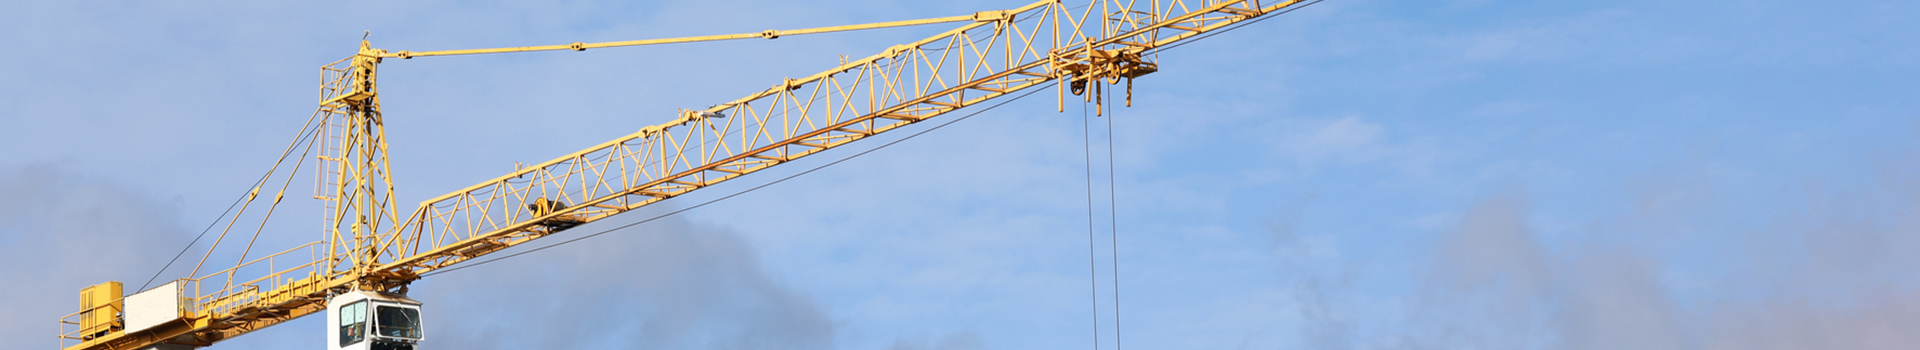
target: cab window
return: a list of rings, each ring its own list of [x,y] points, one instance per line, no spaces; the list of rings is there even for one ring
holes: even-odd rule
[[[338,311],[339,326],[339,347],[356,344],[364,340],[365,336],[367,310],[367,302],[363,300],[341,306]]]
[[[379,336],[400,338],[417,339],[421,338],[421,327],[419,319],[419,310],[414,308],[382,305],[378,305],[376,309],[375,333]]]

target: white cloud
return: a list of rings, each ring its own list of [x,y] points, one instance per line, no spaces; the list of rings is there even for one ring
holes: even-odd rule
[[[1277,122],[1269,126],[1271,141],[1277,143],[1279,155],[1307,164],[1331,161],[1342,163],[1356,163],[1377,159],[1389,151],[1382,140],[1386,131],[1384,126],[1354,116],[1331,120],[1294,120]]]

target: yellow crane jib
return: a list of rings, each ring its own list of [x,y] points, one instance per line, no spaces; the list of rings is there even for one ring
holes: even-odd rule
[[[755,33],[748,33],[672,38],[590,43],[575,42],[571,44],[478,49],[427,51],[400,51],[388,53],[382,49],[376,56],[409,59],[416,57],[502,53],[564,50],[583,51],[588,49],[730,40],[761,38],[774,39],[784,36],[839,32],[969,21],[997,21],[1006,17],[1005,11],[982,11],[969,16],[956,16],[911,20],[787,30],[776,30],[770,29]]]
[[[127,296],[114,281],[82,290],[81,311],[61,317],[61,345],[65,350],[182,349],[201,347],[325,310],[328,314],[329,349],[407,349],[424,339],[419,302],[405,297],[409,283],[429,274],[505,249],[892,130],[1035,87],[1056,85],[1062,111],[1068,91],[1096,102],[1107,86],[1133,80],[1159,70],[1154,51],[1302,3],[1298,0],[1088,0],[1069,7],[1063,0],[1043,0],[1012,9],[918,20],[696,37],[468,50],[388,52],[363,41],[354,56],[322,66],[322,84],[313,120],[300,135],[314,141],[316,198],[323,204],[320,240],[252,259],[245,255],[233,267],[205,274],[195,273]],[[637,132],[423,201],[404,214],[395,198],[377,82],[382,59],[515,52],[569,50],[786,36],[928,24],[957,23],[957,27],[911,43],[900,44],[805,77],[784,79],[764,90],[698,110],[682,109],[669,122],[639,128]],[[241,274],[265,269],[265,275]]]

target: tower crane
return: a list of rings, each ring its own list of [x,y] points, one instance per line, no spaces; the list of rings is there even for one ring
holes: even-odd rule
[[[1248,21],[1303,6],[1301,0],[1094,0],[1069,6],[1065,0],[1043,0],[1015,8],[931,19],[700,37],[450,51],[393,51],[375,48],[364,39],[355,55],[321,67],[323,79],[316,112],[287,153],[305,141],[309,150],[318,149],[314,198],[323,202],[322,239],[239,263],[225,270],[201,273],[205,258],[185,277],[128,296],[117,281],[83,288],[80,311],[61,317],[61,345],[64,350],[187,349],[205,346],[325,310],[329,349],[411,349],[423,339],[421,302],[406,297],[409,284],[431,272],[450,268],[493,253],[905,126],[1025,90],[1052,85],[1062,112],[1069,93],[1092,103],[1122,83],[1130,106],[1132,79],[1158,71],[1155,51]],[[613,47],[786,36],[939,23],[961,23],[958,27],[924,39],[892,47],[806,77],[784,79],[762,91],[704,108],[679,110],[670,121],[426,200],[404,213],[395,199],[377,83],[381,65],[389,59],[537,51],[580,51]],[[268,184],[264,179],[245,198],[249,209]],[[269,214],[285,196],[284,184],[265,209]]]

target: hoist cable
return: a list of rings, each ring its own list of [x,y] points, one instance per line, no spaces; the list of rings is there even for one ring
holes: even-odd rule
[[[1113,139],[1115,135],[1112,128],[1113,121],[1116,117],[1114,111],[1108,111],[1106,120],[1107,134],[1107,148],[1109,177],[1110,231],[1113,257],[1112,264],[1112,272],[1114,292],[1113,301],[1115,305],[1115,350],[1120,349],[1120,307],[1118,273],[1117,261],[1119,256],[1117,249],[1117,197],[1115,188],[1117,181],[1114,169],[1114,152]],[[1111,103],[1111,95],[1107,95],[1108,102]]]
[[[1087,114],[1087,103],[1083,101],[1082,105],[1083,117],[1083,151],[1085,163],[1086,182],[1087,224],[1089,255],[1089,281],[1090,299],[1093,323],[1094,349],[1099,349],[1098,322],[1097,281],[1094,234],[1094,209],[1092,189],[1092,168],[1090,151],[1091,147],[1090,134],[1090,118]],[[1098,95],[1099,84],[1097,80],[1092,80],[1086,93]]]
[[[646,223],[722,201],[790,180],[816,171],[854,159],[962,121],[1029,96],[1047,87],[1042,87],[982,109],[901,138],[831,162],[763,184],[724,196],[705,201],[691,206],[655,216],[642,220],[618,226],[564,241],[523,251],[500,257],[446,269],[431,271],[420,275],[421,278],[447,273],[503,260],[575,242]],[[1058,83],[1057,81],[1047,86]]]

